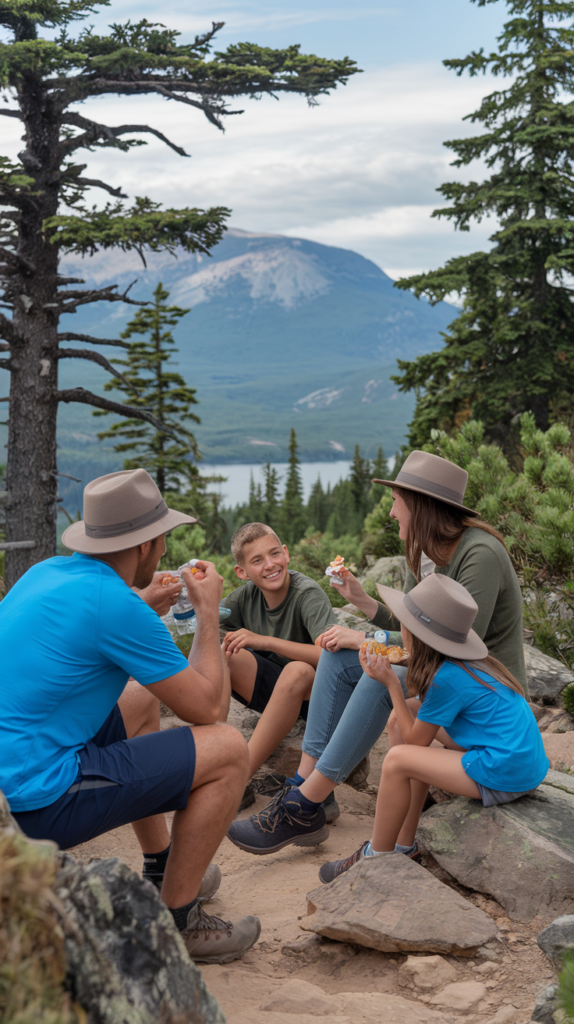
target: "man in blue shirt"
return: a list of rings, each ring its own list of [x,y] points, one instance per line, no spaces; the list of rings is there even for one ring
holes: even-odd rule
[[[247,744],[236,730],[218,722],[228,697],[219,640],[219,605],[223,583],[212,562],[198,562],[199,573],[182,573],[199,624],[190,656],[186,661],[153,608],[177,599],[179,584],[165,587],[153,575],[165,550],[164,534],[179,525],[196,520],[168,508],[147,471],[139,469],[106,475],[90,483],[84,491],[84,521],[69,526],[62,539],[75,555],[49,559],[30,568],[0,603],[0,785],[22,830],[31,838],[52,839],[63,848],[69,848],[131,821],[144,855],[144,874],[158,886],[194,961],[227,962],[240,956],[257,941],[261,929],[257,918],[247,917],[234,924],[206,915],[201,902],[216,891],[221,873],[210,862],[236,812],[248,775]],[[159,732],[160,700],[191,726]],[[175,809],[171,841],[163,814]]]

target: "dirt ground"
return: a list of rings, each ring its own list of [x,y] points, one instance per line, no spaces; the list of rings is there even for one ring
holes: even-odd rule
[[[222,888],[205,910],[227,919],[255,913],[262,920],[262,935],[256,946],[240,960],[227,965],[203,965],[202,970],[208,989],[216,996],[230,1024],[313,1024],[318,1016],[335,1015],[338,1024],[366,1021],[378,1024],[448,1024],[464,1019],[469,1024],[525,1024],[530,1018],[537,993],[556,977],[535,941],[541,922],[525,926],[510,922],[499,905],[477,894],[471,900],[496,919],[503,938],[497,960],[485,969],[484,961],[445,957],[457,970],[456,982],[484,981],[489,994],[468,1012],[431,1004],[432,995],[411,986],[400,987],[398,973],[407,956],[379,952],[330,941],[307,943],[307,950],[295,951],[291,945],[310,933],[301,930],[300,922],[307,914],[306,893],[318,884],[317,872],[322,862],[349,854],[371,835],[375,796],[387,740],[384,735],[372,753],[368,792],[359,792],[347,786],[338,787],[337,796],[342,812],[325,843],[313,850],[289,847],[274,855],[255,857],[236,848],[225,838],[213,860],[222,868]],[[72,851],[79,859],[119,857],[137,872],[141,872],[142,856],[130,826],[125,826]],[[302,729],[297,727],[270,762],[270,767],[288,773],[296,769]],[[303,985],[284,986],[293,981],[311,983],[327,995],[330,1009],[309,997],[314,994]],[[237,722],[247,735],[251,728],[250,716],[236,710]],[[269,798],[259,795],[255,805],[239,815],[244,817],[263,807]],[[167,728],[176,722],[162,722]]]

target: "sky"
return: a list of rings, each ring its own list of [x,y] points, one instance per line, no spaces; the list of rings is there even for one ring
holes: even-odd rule
[[[468,0],[400,0],[394,3],[333,0],[258,0],[210,0],[209,4],[176,0],[115,0],[89,21],[100,29],[110,22],[145,17],[179,29],[185,42],[217,20],[227,23],[218,36],[217,50],[243,40],[277,48],[299,42],[303,51],[331,58],[352,57],[363,71],[310,109],[303,97],[287,96],[237,102],[246,113],[227,119],[225,134],[210,125],[199,111],[158,98],[91,100],[81,112],[111,124],[137,120],[157,127],[192,154],[185,160],[155,140],[127,155],[104,151],[89,156],[89,177],[100,177],[132,195],[146,195],[168,206],[229,206],[232,210],[231,225],[250,231],[286,234],[354,250],[371,259],[394,278],[440,266],[448,258],[483,248],[494,225],[479,224],[468,233],[455,232],[450,222],[431,219],[431,212],[443,202],[435,190],[443,181],[476,178],[483,170],[478,166],[459,171],[448,166],[453,157],[442,142],[473,133],[473,126],[463,120],[495,86],[487,78],[459,78],[441,65],[445,58],[462,57],[475,48],[493,49],[507,10],[503,0],[480,7]],[[17,123],[2,118],[3,152],[16,153],[20,147]],[[107,198],[100,190],[93,199],[101,203]]]

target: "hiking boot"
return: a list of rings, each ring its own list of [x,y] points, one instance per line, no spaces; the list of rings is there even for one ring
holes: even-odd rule
[[[199,892],[197,898],[203,902],[212,898],[219,889],[221,882],[221,870],[216,864],[210,864],[207,869],[203,877]]]
[[[303,847],[314,846],[324,842],[329,836],[324,809],[320,805],[314,814],[305,814],[297,787],[285,787],[263,810],[247,819],[232,822],[227,834],[228,838],[237,846],[242,849],[257,855],[264,855],[277,851],[290,844]]]
[[[350,856],[345,859],[324,863],[318,872],[321,883],[328,884],[347,871],[357,863],[364,859],[364,850],[368,846],[369,840],[367,840]]]
[[[324,809],[326,818],[326,823],[331,824],[340,817],[340,809],[337,801],[335,798],[335,793],[333,790],[326,799],[321,803],[321,807]]]
[[[252,947],[260,936],[261,926],[259,919],[253,916],[242,917],[236,924],[207,914],[200,903],[196,903],[191,909],[188,915],[187,924],[181,935],[191,959],[200,963],[228,963],[240,957]]]

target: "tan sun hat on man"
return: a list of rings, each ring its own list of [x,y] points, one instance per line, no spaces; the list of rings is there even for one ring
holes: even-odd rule
[[[476,516],[480,514],[462,504],[468,479],[468,472],[448,460],[416,449],[409,454],[394,481],[375,479],[371,482],[391,487],[396,487],[418,492],[432,497],[452,506],[459,508],[469,515]]]
[[[488,654],[488,648],[471,627],[478,610],[478,606],[466,588],[456,581],[444,575],[434,573],[427,576],[407,594],[387,586],[377,584],[378,591],[385,604],[408,630],[433,649],[450,657],[467,660],[484,659]]]
[[[84,520],[73,524],[67,528],[62,537],[63,544],[72,551],[88,554],[107,554],[125,550],[151,540],[183,524],[193,524],[198,520],[188,515],[169,508],[152,478],[143,468],[107,474],[90,482],[84,489]]]

